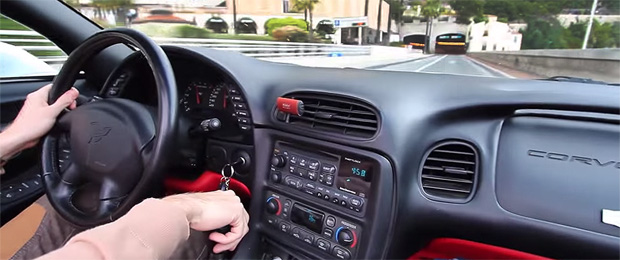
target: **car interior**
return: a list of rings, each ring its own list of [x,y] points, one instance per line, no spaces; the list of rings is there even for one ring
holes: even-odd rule
[[[108,29],[104,30],[61,1],[3,1],[0,13],[39,32],[71,56],[57,75],[0,78],[1,127],[5,127],[14,119],[28,93],[54,81],[50,101],[74,85],[81,93],[77,110],[65,113],[41,144],[18,155],[5,166],[1,191],[1,214],[3,226],[44,193],[61,216],[78,226],[93,227],[116,219],[145,198],[177,193],[215,190],[226,165],[235,165],[231,187],[241,198],[250,216],[250,230],[230,259],[377,259],[496,258],[620,259],[620,227],[603,222],[605,211],[620,211],[620,90],[617,86],[555,81],[489,78],[437,74],[307,67],[264,61],[232,52],[189,46],[159,46],[144,35],[130,29]]]

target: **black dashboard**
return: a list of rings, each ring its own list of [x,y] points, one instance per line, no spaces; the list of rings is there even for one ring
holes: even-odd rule
[[[179,169],[197,172],[207,169],[215,170],[239,156],[247,156],[252,163],[238,176],[252,191],[253,197],[249,207],[251,231],[240,245],[235,257],[241,259],[275,257],[294,259],[406,258],[435,238],[445,237],[458,238],[505,247],[553,258],[620,258],[620,229],[601,221],[602,210],[620,211],[620,89],[616,87],[571,83],[348,69],[311,68],[267,62],[232,53],[201,48],[164,46],[175,70],[182,114],[181,132],[187,135],[179,140]],[[157,102],[150,69],[134,54],[110,78],[101,94],[129,98],[155,106]],[[275,104],[279,97],[302,100],[306,109],[303,115],[281,113]],[[216,129],[201,124],[216,117],[222,125]]]

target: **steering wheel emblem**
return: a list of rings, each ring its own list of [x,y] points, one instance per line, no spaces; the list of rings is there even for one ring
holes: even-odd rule
[[[111,127],[108,127],[102,126],[97,122],[91,122],[90,125],[90,138],[88,142],[90,144],[95,144],[100,142],[104,137],[108,135],[111,130]]]

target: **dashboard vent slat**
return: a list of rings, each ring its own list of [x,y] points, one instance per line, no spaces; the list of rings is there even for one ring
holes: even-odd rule
[[[465,202],[472,197],[475,186],[478,162],[478,157],[476,152],[472,146],[462,142],[446,142],[435,147],[424,157],[421,173],[421,185],[425,194],[432,199],[449,202]]]
[[[379,121],[377,112],[369,104],[350,98],[321,94],[302,93],[288,95],[285,97],[301,100],[304,104],[304,113],[300,116],[294,115],[290,115],[286,121],[288,123],[299,127],[310,128],[318,131],[359,138],[371,138],[377,133],[379,126]]]

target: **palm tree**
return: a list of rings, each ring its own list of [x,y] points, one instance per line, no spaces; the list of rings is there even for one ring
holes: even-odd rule
[[[387,0],[389,7],[388,28],[387,41],[383,41],[388,45],[391,37],[392,23],[393,19],[397,26],[397,29],[400,33],[400,24],[402,21],[403,12],[405,11],[405,8],[403,4],[403,0]]]
[[[309,37],[312,38],[313,36],[313,17],[312,13],[316,4],[317,4],[321,1],[319,0],[298,0],[294,1],[294,8],[299,11],[303,10],[307,11],[309,18],[309,24],[308,28],[309,32]]]
[[[432,33],[432,25],[433,19],[437,18],[441,14],[442,10],[441,3],[437,0],[428,0],[422,5],[422,9],[421,11],[422,15],[426,18],[426,32],[425,53],[429,53],[430,38]]]
[[[377,17],[377,32],[375,36],[375,43],[379,43],[380,41],[382,32],[381,31],[381,22],[382,6],[383,0],[379,0],[378,12]]]
[[[367,31],[368,27],[364,26],[366,27],[362,27],[362,35],[358,35],[363,42],[365,42]],[[365,4],[364,15],[366,17],[368,17],[369,7],[369,0],[365,0]]]

